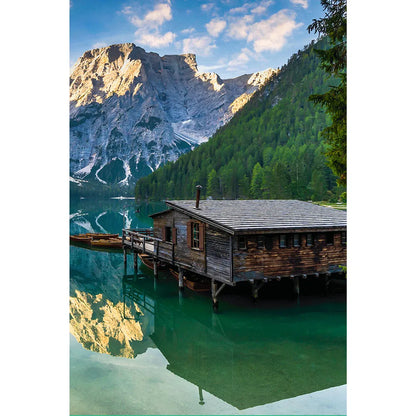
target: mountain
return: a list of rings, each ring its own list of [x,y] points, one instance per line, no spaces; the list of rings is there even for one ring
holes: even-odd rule
[[[278,74],[274,74],[252,97],[248,103],[224,126],[219,129],[211,139],[194,150],[182,156],[174,163],[168,163],[156,172],[139,180],[136,186],[136,197],[140,199],[185,199],[194,198],[196,184],[203,185],[201,196],[205,197],[233,199],[241,198],[268,199],[337,200],[344,189],[337,187],[335,177],[327,165],[324,154],[325,144],[320,133],[331,121],[322,108],[314,105],[309,99],[310,94],[319,94],[328,90],[330,85],[336,85],[339,81],[328,77],[320,65],[320,60],[314,49],[324,49],[328,47],[328,40],[324,38],[317,43],[313,42],[294,54],[282,68]]]
[[[167,162],[176,160],[179,156],[209,139],[218,128],[228,122],[239,109],[246,104],[255,91],[277,71],[272,69],[231,79],[222,80],[216,73],[202,73],[198,71],[195,54],[159,56],[155,53],[149,53],[131,42],[88,51],[76,62],[70,77],[70,170],[71,180],[76,187],[85,187],[88,183],[126,187],[135,183],[137,179],[151,173]]]

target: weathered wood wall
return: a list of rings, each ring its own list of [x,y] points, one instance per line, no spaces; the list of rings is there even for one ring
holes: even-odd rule
[[[272,245],[271,249],[261,248],[257,248],[257,240],[256,236],[246,236],[247,245],[247,249],[238,249],[238,238],[234,238],[234,246],[233,250],[234,258],[233,264],[234,272],[234,281],[239,281],[264,277],[287,276],[294,275],[331,272],[339,270],[339,265],[346,265],[346,245],[341,244],[341,232],[334,232],[334,245],[327,245],[325,233],[313,233],[315,238],[314,246],[306,246],[306,234],[300,234],[300,247],[291,247],[279,248],[279,234],[272,235]]]
[[[187,237],[187,225],[189,221],[198,222],[189,216],[176,211],[171,211],[153,218],[154,222],[154,232],[156,237],[163,238],[163,228],[166,226],[176,228],[176,244],[166,242],[160,243],[160,257],[166,260],[173,261],[194,272],[224,281],[231,281],[231,254],[230,237],[226,233],[207,224],[205,226],[205,238],[203,250],[193,249],[188,246]]]

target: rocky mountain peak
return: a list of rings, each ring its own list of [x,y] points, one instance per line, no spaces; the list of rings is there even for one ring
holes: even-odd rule
[[[206,140],[222,125],[229,121],[233,114],[247,102],[251,96],[275,71],[271,69],[253,74],[248,74],[232,79],[223,80],[215,73],[199,73],[195,54],[170,55],[160,56],[156,53],[148,52],[132,43],[125,43],[86,51],[75,65],[70,77],[71,159],[71,174],[74,179],[92,180],[102,183],[131,184],[139,177],[149,173],[168,161],[174,160],[180,155]]]

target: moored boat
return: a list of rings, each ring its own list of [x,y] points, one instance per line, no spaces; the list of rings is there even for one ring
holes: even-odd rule
[[[118,234],[114,234],[98,233],[87,233],[84,235],[89,236],[93,239],[91,240],[104,240],[109,239],[120,238]]]
[[[138,255],[142,263],[143,264],[148,268],[152,270],[154,270],[154,268],[153,257],[147,254],[143,253],[138,253]],[[165,269],[166,265],[164,263],[160,262],[158,267],[160,268],[158,269]]]
[[[115,248],[122,248],[122,240],[119,236],[118,238],[114,238],[96,239],[92,239],[90,243],[92,247]]]
[[[70,242],[76,244],[87,245],[96,248],[122,248],[122,238],[117,234],[92,233],[84,233],[86,234],[70,235]]]
[[[191,273],[189,276],[184,275],[183,281],[185,286],[189,289],[196,292],[209,292],[210,290],[210,282],[207,280],[200,278],[199,278]],[[172,268],[168,269],[172,275],[178,280],[179,280],[179,275],[178,271],[177,271]]]
[[[86,234],[81,234],[77,235],[72,235],[70,236],[70,240],[71,242],[80,243],[90,243],[92,239],[92,237]]]

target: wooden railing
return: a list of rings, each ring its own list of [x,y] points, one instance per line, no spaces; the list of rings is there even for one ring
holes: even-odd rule
[[[158,257],[159,249],[159,243],[164,240],[154,237],[153,229],[122,229],[122,239],[123,247],[138,251],[144,253],[150,253]]]

